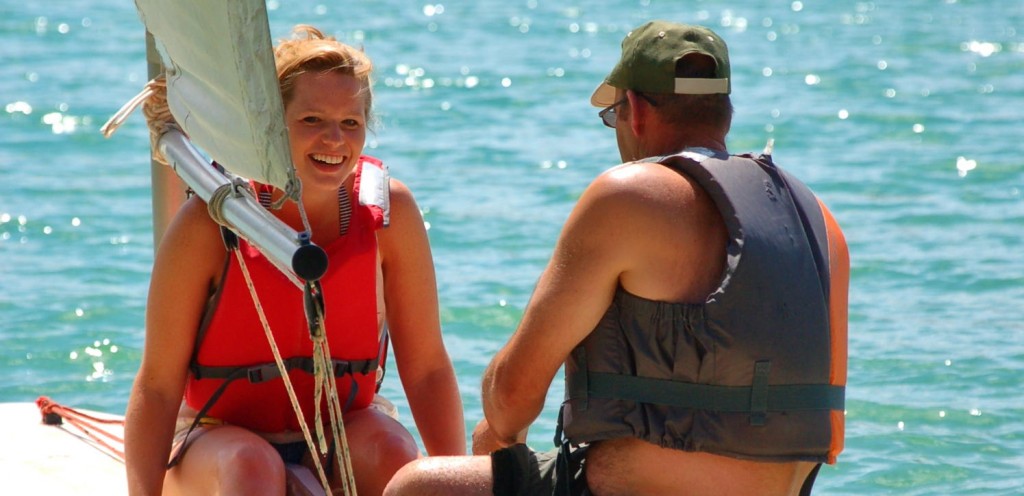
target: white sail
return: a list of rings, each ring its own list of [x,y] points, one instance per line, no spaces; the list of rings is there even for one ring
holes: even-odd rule
[[[218,171],[203,156],[209,156],[232,175],[272,185],[284,191],[287,197],[299,202],[301,189],[292,161],[264,0],[135,0],[139,15],[158,45],[164,67],[168,106],[180,130],[169,126],[155,143],[173,170],[209,206],[211,217],[258,247],[269,260],[297,283],[317,280],[326,271],[327,259],[325,252],[311,242],[309,231],[297,232],[266,211],[243,183]],[[102,128],[108,137],[152,88],[145,91],[126,105]]]
[[[284,124],[282,103],[277,79],[265,2],[261,0],[136,0],[137,9],[147,29],[157,41],[163,55],[168,89],[168,105],[177,122],[195,145],[232,173],[280,188],[297,199],[298,184],[291,161],[287,132]]]

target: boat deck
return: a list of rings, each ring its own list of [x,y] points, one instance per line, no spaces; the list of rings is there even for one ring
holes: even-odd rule
[[[28,494],[61,494],[85,496],[127,496],[127,489],[124,464],[117,457],[74,427],[66,424],[57,426],[44,424],[41,420],[41,413],[34,402],[18,403],[0,403],[0,435],[4,449],[0,450],[0,472],[3,476],[4,487]],[[120,425],[103,425],[104,430],[120,437],[124,434]],[[79,409],[80,412],[102,418],[121,418],[117,416]]]

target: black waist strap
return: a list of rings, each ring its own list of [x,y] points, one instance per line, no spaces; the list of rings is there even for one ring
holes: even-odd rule
[[[281,377],[281,373],[275,362],[271,362],[247,367],[225,366],[205,366],[192,363],[191,371],[195,379],[232,379],[246,377],[250,383],[259,383]],[[335,378],[351,374],[368,374],[375,371],[378,365],[378,358],[367,360],[332,360]],[[310,374],[314,374],[314,360],[310,357],[293,357],[283,360],[287,370],[301,370]]]
[[[803,385],[725,386],[679,382],[669,380],[595,372],[588,372],[587,394],[592,397],[633,401],[658,404],[684,408],[726,412],[754,413],[760,411],[828,410],[843,410],[845,406],[845,387],[821,384]]]
[[[206,416],[206,414],[233,381],[246,377],[250,383],[258,383],[281,377],[282,376],[275,362],[247,367],[216,366],[202,366],[194,363],[189,367],[195,379],[224,379],[198,412],[179,446],[167,465],[168,469],[178,465],[188,446],[188,437]],[[357,373],[366,374],[377,369],[378,359],[368,360],[332,360],[335,378]],[[287,370],[302,370],[310,374],[314,374],[314,363],[312,357],[293,357],[283,360]],[[353,379],[351,390],[343,408],[343,413],[348,410],[359,389],[359,383]]]

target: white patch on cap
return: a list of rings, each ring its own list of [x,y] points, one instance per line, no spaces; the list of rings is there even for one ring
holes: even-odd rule
[[[715,79],[687,78],[676,78],[674,90],[675,94],[727,94],[728,90],[729,78]]]

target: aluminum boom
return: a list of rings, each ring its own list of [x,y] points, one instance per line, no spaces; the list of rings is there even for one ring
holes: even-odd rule
[[[325,273],[327,266],[327,256],[323,249],[311,242],[307,232],[297,232],[263,208],[247,189],[238,188],[235,182],[212,166],[179,130],[171,128],[162,135],[157,145],[177,175],[211,206],[211,215],[251,243],[258,247],[265,256],[280,268],[306,281],[316,281]],[[217,201],[210,203],[215,195],[224,195]],[[234,191],[224,191],[225,187]]]

